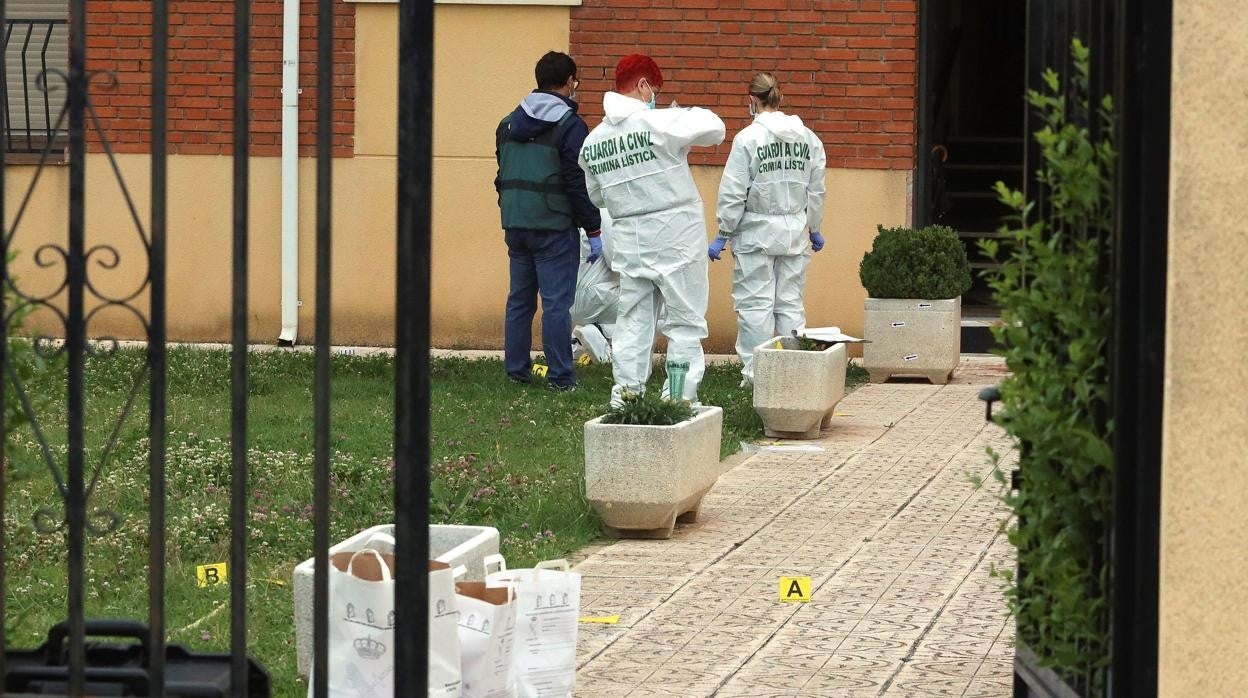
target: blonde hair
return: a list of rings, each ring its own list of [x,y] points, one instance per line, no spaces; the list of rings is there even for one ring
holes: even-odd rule
[[[749,93],[760,100],[764,107],[775,109],[780,106],[783,96],[776,79],[771,73],[763,72],[758,74],[749,82]]]

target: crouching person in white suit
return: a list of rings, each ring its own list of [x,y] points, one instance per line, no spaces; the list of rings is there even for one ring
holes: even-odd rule
[[[619,274],[615,272],[611,265],[609,255],[605,254],[606,241],[610,236],[611,221],[607,211],[600,210],[602,226],[600,238],[604,249],[603,258],[594,262],[583,262],[579,268],[575,298],[571,310],[573,325],[573,346],[574,360],[585,354],[596,363],[605,363],[611,361],[610,339],[614,336],[614,326],[616,322],[620,288]],[[581,230],[582,257],[588,259],[592,254],[592,246],[586,232]]]

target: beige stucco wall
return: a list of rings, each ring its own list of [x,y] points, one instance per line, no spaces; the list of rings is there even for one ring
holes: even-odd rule
[[[231,161],[228,157],[174,156],[169,159],[168,235],[169,333],[172,340],[203,341],[228,339],[230,333],[232,204]],[[378,187],[377,182],[394,182],[394,159],[357,158],[336,160],[333,221],[335,237],[333,290],[335,333],[342,342],[386,342],[392,336],[394,289],[394,186]],[[280,161],[276,157],[251,159],[250,218],[250,320],[253,340],[274,343],[280,329]],[[91,263],[88,271],[102,293],[117,296],[138,288],[147,268],[139,237],[109,166],[101,154],[88,156],[87,245],[112,244],[120,249],[120,265],[112,270]],[[47,293],[64,277],[63,265],[44,269],[33,265],[33,251],[46,241],[65,245],[67,225],[68,169],[52,168],[40,179],[29,209],[15,231],[12,244],[19,253],[15,270],[22,288]],[[301,337],[311,338],[314,307],[315,162],[303,159],[300,164],[300,261]],[[150,207],[147,155],[122,155],[117,159],[145,223]],[[89,329],[92,334],[140,338],[142,329],[122,310],[102,312]],[[34,169],[25,166],[7,168],[5,196],[6,216],[11,222]],[[61,331],[50,315],[43,313],[30,318],[34,326],[58,335]],[[359,215],[359,201],[375,204],[386,224],[379,224]],[[146,294],[139,299],[139,310],[147,314]]]
[[[1248,89],[1248,15],[1216,0],[1174,0],[1174,25],[1170,230],[1161,546],[1159,695],[1165,698],[1210,698],[1242,696],[1248,681],[1248,482],[1244,476],[1248,458],[1248,363],[1243,352],[1248,343],[1248,317],[1242,302],[1248,295],[1248,237],[1243,233],[1242,214],[1248,207]]]
[[[548,50],[567,51],[569,43],[569,8],[553,6],[436,5],[435,10],[435,47],[434,144],[435,158],[493,159],[495,128],[503,115],[514,107],[525,91],[532,89],[534,63]],[[386,3],[360,3],[356,4],[357,74],[356,154],[394,156],[397,146],[397,5]]]
[[[532,87],[532,65],[544,51],[568,49],[568,7],[452,5],[437,5],[434,148],[433,331],[435,345],[446,347],[500,347],[508,268],[492,183],[495,172],[493,134],[498,120]],[[391,3],[357,3],[357,69],[356,157],[334,161],[334,338],[337,343],[388,344],[393,334],[397,7]],[[230,330],[231,159],[227,157],[177,156],[170,158],[169,237],[169,333],[173,340],[223,340]],[[857,265],[874,236],[876,224],[898,225],[907,219],[907,176],[903,171],[835,170],[828,172],[828,209],[823,229],[829,245],[812,260],[807,289],[807,308],[811,325],[837,324],[850,333],[861,333],[863,290],[857,281]],[[258,342],[274,342],[280,329],[280,160],[253,157],[251,188],[251,337]],[[93,277],[114,291],[136,287],[146,270],[133,226],[103,155],[88,157],[88,244],[109,243],[122,246],[122,264],[115,270],[93,267]],[[30,253],[41,243],[66,237],[67,169],[46,170],[15,240],[22,283],[36,287],[57,282],[63,270],[36,268]],[[314,160],[300,162],[300,341],[312,337],[315,211]],[[732,351],[736,321],[731,306],[731,260],[711,264],[710,351]],[[118,159],[143,218],[148,214],[148,156],[130,155]],[[91,333],[139,337],[140,326],[119,311],[108,311],[92,323]],[[15,165],[6,171],[6,211],[10,221],[34,169]],[[720,168],[697,167],[695,173],[712,227]],[[51,316],[32,318],[33,324],[60,335]]]

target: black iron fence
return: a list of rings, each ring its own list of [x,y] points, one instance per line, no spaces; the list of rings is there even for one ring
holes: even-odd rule
[[[0,248],[1,317],[0,358],[6,376],[0,382],[0,403],[14,390],[40,444],[64,514],[45,510],[31,524],[44,535],[65,537],[67,581],[65,620],[50,630],[46,645],[33,649],[8,648],[4,604],[0,606],[0,685],[4,694],[262,696],[269,694],[268,675],[247,653],[248,320],[250,3],[234,4],[233,264],[231,404],[230,653],[206,654],[167,644],[165,623],[166,559],[166,262],[168,230],[167,167],[169,1],[151,2],[152,89],[151,209],[146,221],[137,208],[113,154],[107,128],[94,109],[91,95],[116,83],[114,77],[89,70],[87,0],[70,0],[68,20],[6,20],[5,50],[20,43],[22,71],[38,69],[37,93],[5,106],[6,139],[0,152],[0,169],[10,153],[39,152],[37,169],[11,218],[4,209],[6,177],[0,184],[0,218],[6,225]],[[395,454],[396,566],[396,696],[425,695],[427,667],[428,450],[431,131],[433,0],[400,0],[399,156],[398,160]],[[128,412],[147,386],[149,408],[150,472],[148,609],[133,609],[133,619],[104,621],[85,617],[84,555],[92,538],[116,527],[118,515],[90,500],[108,455],[90,462],[84,445],[85,409],[84,360],[88,354],[107,361],[118,343],[91,333],[92,319],[105,310],[124,310],[140,321],[148,342],[146,366],[135,380]],[[313,695],[327,696],[328,587],[330,402],[333,0],[317,0],[316,307],[314,394],[314,524],[311,536],[316,554]],[[92,276],[122,263],[117,240],[88,239],[86,158],[88,129],[100,149],[88,157],[107,159],[129,207],[149,271],[135,287],[122,294],[107,292]],[[8,253],[20,244],[32,194],[62,132],[69,151],[66,241],[34,243],[34,257],[41,268],[63,274],[51,292],[30,289],[9,272]],[[34,339],[33,350],[66,366],[65,449],[53,448],[10,355],[11,323],[34,309],[60,324],[49,336]],[[48,57],[57,26],[68,28],[66,65],[50,66]],[[0,599],[5,599],[5,546],[0,539]],[[32,123],[33,105],[44,99],[42,130]],[[53,109],[50,94],[64,93],[64,109]],[[0,520],[4,517],[5,478],[0,477]],[[0,413],[0,442],[6,442],[6,425]],[[12,61],[6,62],[5,79],[11,79]]]
[[[1161,439],[1164,369],[1168,209],[1172,1],[1165,0],[1143,3],[1126,0],[1028,0],[1028,87],[1041,88],[1044,70],[1052,67],[1066,85],[1075,69],[1067,51],[1071,37],[1079,37],[1093,48],[1094,61],[1089,70],[1090,95],[1113,95],[1118,163],[1115,185],[1115,219],[1111,251],[1101,264],[1114,292],[1113,324],[1107,354],[1114,436],[1113,512],[1103,524],[1102,560],[1111,592],[1104,623],[1111,645],[1103,696],[1145,698],[1157,695]],[[1040,667],[1038,658],[1023,646],[1016,655],[1015,697],[1075,695],[1072,686],[1087,694],[1088,677],[1062,676]],[[1042,183],[1028,177],[1028,200],[1036,202],[1037,212],[1052,204]],[[1026,172],[1034,173],[1042,159],[1039,147],[1029,139]],[[1026,132],[1031,135],[1042,126],[1029,111]],[[1025,464],[1011,486],[1027,488]],[[1101,123],[1086,125],[1095,132]]]
[[[5,146],[10,153],[39,153],[49,146],[53,149],[65,149],[68,138],[63,117],[66,104],[64,85],[53,77],[53,71],[62,72],[66,69],[66,54],[68,43],[67,22],[64,18],[10,19],[4,21],[4,59],[0,88],[6,99],[4,124]]]

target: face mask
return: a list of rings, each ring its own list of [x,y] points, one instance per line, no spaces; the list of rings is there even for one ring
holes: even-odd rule
[[[655,109],[657,100],[657,92],[647,80],[647,86],[651,92],[651,96],[648,101],[643,102],[648,109]]]
[[[748,108],[750,116],[753,117],[757,116],[757,109],[754,100],[748,100]]]

